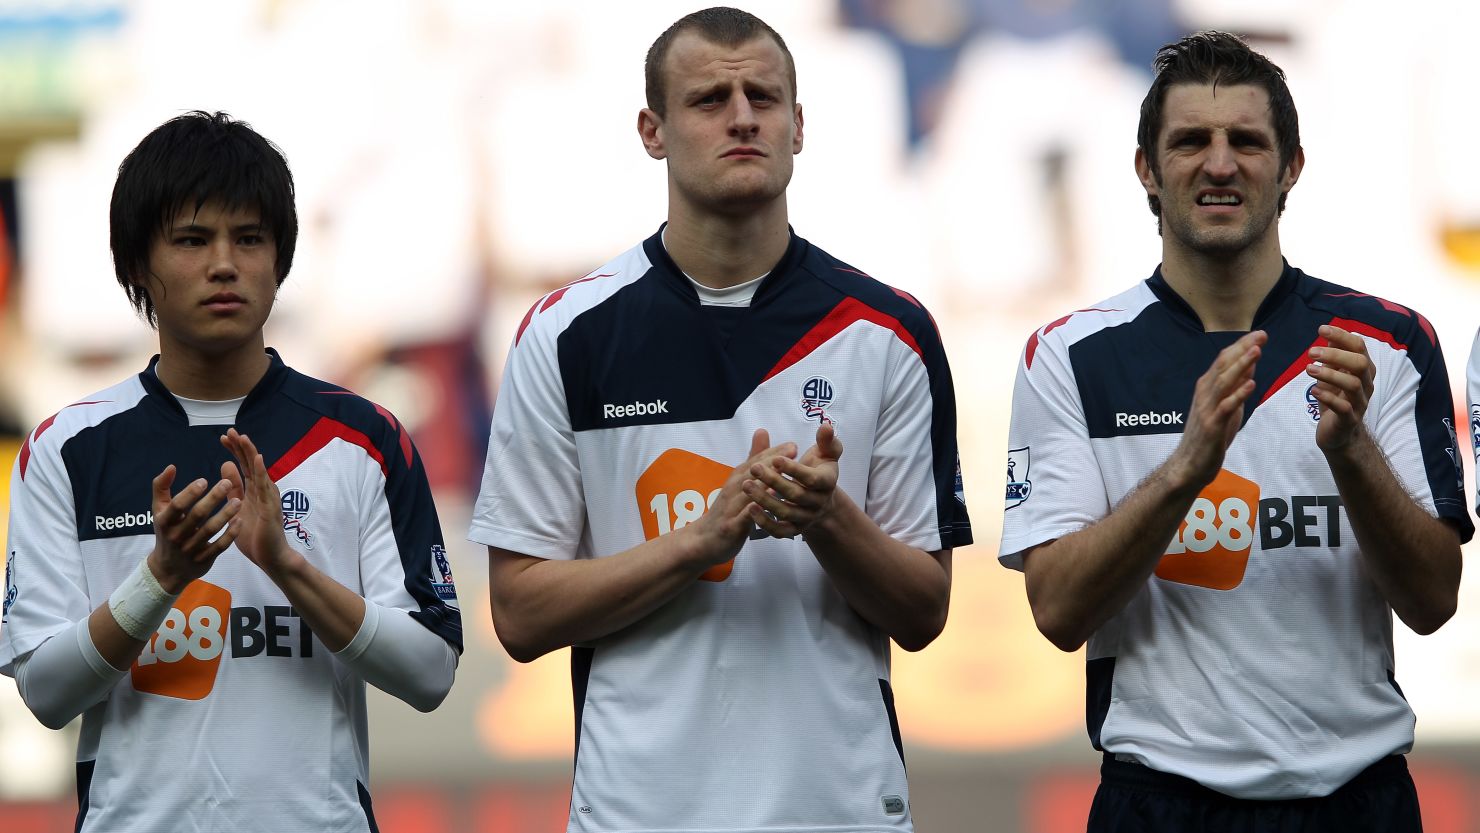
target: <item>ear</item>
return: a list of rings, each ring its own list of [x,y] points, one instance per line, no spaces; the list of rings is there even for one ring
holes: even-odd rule
[[[661,132],[663,118],[650,108],[643,108],[639,113],[637,126],[644,148],[650,157],[656,159],[665,159],[667,155]]]
[[[794,127],[793,154],[795,155],[801,152],[803,145],[803,129],[804,121],[802,107],[800,103],[794,104]]]
[[[1304,158],[1303,147],[1297,146],[1295,152],[1283,173],[1283,178],[1284,192],[1287,193],[1293,188],[1300,175],[1303,170],[1304,162]]]
[[[1138,147],[1135,153],[1134,165],[1137,175],[1148,196],[1154,196],[1159,197],[1159,184],[1151,169],[1150,163],[1142,149]]]

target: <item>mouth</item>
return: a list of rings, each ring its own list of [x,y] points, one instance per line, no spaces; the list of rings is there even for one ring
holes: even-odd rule
[[[1221,191],[1219,192],[1204,192],[1197,195],[1196,204],[1201,207],[1237,207],[1242,205],[1242,196],[1232,192]]]
[[[246,300],[237,294],[228,292],[221,292],[213,295],[203,301],[202,305],[213,312],[224,313],[234,312],[246,305]]]
[[[746,146],[742,146],[730,150],[723,154],[721,158],[764,158],[766,155],[757,149]]]

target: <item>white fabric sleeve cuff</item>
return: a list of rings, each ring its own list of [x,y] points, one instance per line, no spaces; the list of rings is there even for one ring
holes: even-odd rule
[[[127,671],[114,668],[102,657],[91,638],[88,620],[84,618],[69,631],[59,632],[15,663],[17,686],[24,702],[43,725],[53,729],[60,729],[88,708],[103,700]]]
[[[446,641],[417,622],[406,611],[382,607],[367,599],[364,621],[354,638],[335,656],[369,683],[423,712],[430,712],[442,702],[452,685],[458,660],[456,653]]]

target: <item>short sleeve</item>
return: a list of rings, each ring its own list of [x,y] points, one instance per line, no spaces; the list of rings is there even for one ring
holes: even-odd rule
[[[65,465],[53,446],[34,443],[34,437],[27,442],[12,468],[6,561],[4,612],[0,622],[0,673],[13,676],[15,660],[35,649],[42,642],[90,614],[92,606],[87,590],[81,549],[76,532],[75,507]]]
[[[517,336],[508,357],[493,416],[486,464],[468,538],[474,542],[540,558],[569,560],[575,558],[586,517],[579,458],[564,390],[554,328],[542,317]]]
[[[1035,340],[1021,358],[1015,380],[1006,461],[1005,513],[999,559],[1005,567],[1022,570],[1024,550],[1077,531],[1109,514],[1110,506],[1105,484],[1092,447],[1074,375],[1065,352],[1056,340]]]

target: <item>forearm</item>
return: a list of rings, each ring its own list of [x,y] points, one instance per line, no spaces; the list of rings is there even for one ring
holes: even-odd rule
[[[443,702],[452,685],[457,665],[457,656],[451,645],[413,619],[404,611],[380,606],[367,600],[363,624],[348,645],[334,655],[371,684],[423,712],[430,712]]]
[[[699,556],[690,527],[684,527],[612,556],[590,559],[565,560],[543,559],[490,547],[490,596],[495,629],[506,650],[516,661],[527,662],[556,649],[604,637],[641,619],[692,585],[712,563]]]
[[[123,671],[112,665],[101,655],[90,634],[90,620],[83,621],[51,637],[16,664],[16,682],[23,701],[43,725],[53,729],[60,729],[84,711],[104,699],[126,672],[132,660],[122,664]],[[137,656],[143,643],[130,639],[120,629],[118,633],[135,646],[132,653]],[[105,605],[98,609],[107,616],[108,611]]]
[[[1429,634],[1443,625],[1455,612],[1462,565],[1458,534],[1447,523],[1430,515],[1403,490],[1382,453],[1366,431],[1340,452],[1326,455],[1369,576],[1400,619],[1418,634]]]
[[[951,584],[950,549],[931,553],[902,543],[884,532],[841,488],[834,493],[832,511],[805,531],[803,538],[835,586],[858,614],[881,630],[907,651],[924,649],[943,630],[947,617]]]
[[[365,616],[366,602],[360,595],[349,589],[315,567],[300,555],[293,551],[283,564],[268,572],[268,576],[283,592],[295,612],[321,642],[332,652],[342,651],[361,629]]]
[[[1077,650],[1101,625],[1120,612],[1147,583],[1202,487],[1179,472],[1176,462],[1170,460],[1156,470],[1104,518],[1083,529],[1029,551],[1024,560],[1027,595],[1039,630],[1056,646],[1065,651]]]

